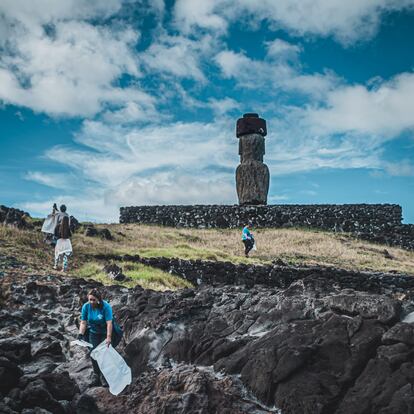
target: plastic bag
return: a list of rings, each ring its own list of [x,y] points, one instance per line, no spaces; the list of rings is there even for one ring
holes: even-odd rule
[[[93,348],[93,345],[88,342],[87,342],[83,340],[74,340],[70,342],[71,347],[72,346],[77,345],[84,347],[88,347]]]
[[[45,220],[42,226],[41,231],[45,233],[49,233],[54,234],[57,222],[57,215],[55,214],[49,214]]]
[[[256,251],[257,250],[256,243],[254,243],[252,249],[254,251]]]
[[[67,254],[71,254],[73,250],[72,251],[72,247],[70,239],[58,239],[55,248],[55,258],[62,254],[66,253]]]
[[[131,384],[132,380],[131,370],[122,357],[111,345],[107,346],[105,341],[104,341],[96,347],[91,353],[91,357],[96,360],[101,371],[109,385],[109,391],[114,395],[118,395],[127,385]]]
[[[414,312],[412,312],[407,315],[406,315],[402,321],[402,322],[407,323],[413,323],[414,321]]]

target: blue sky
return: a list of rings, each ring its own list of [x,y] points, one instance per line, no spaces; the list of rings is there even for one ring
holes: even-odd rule
[[[245,112],[257,112],[268,121],[265,161],[272,173],[268,203],[396,203],[402,205],[404,222],[414,222],[414,0],[237,0],[139,0],[67,0],[63,2],[48,0],[3,0],[0,4],[0,203],[21,208],[38,217],[46,214],[54,202],[67,204],[70,213],[83,220],[111,222],[118,220],[120,205],[237,203],[234,173],[239,161],[235,122]]]

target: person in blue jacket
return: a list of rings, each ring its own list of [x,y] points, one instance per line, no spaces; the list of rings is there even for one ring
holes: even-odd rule
[[[250,251],[251,251],[254,245],[254,239],[253,234],[249,231],[250,224],[248,224],[243,228],[242,233],[242,240],[245,246],[245,255],[247,258]]]
[[[79,332],[78,339],[87,341],[93,345],[92,350],[104,341],[105,341],[108,348],[111,343],[113,330],[113,312],[109,303],[103,299],[101,294],[98,289],[93,289],[88,292],[88,301],[82,306],[80,327]],[[96,361],[91,357],[94,372],[95,374],[93,384],[107,386],[105,379],[102,374]],[[86,333],[88,327],[88,335]]]

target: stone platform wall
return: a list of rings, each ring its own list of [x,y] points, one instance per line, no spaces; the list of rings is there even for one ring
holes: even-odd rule
[[[256,206],[222,205],[172,205],[152,206],[120,207],[120,223],[138,223],[153,224],[177,227],[204,228],[235,228],[244,226],[248,220],[252,222],[253,227],[309,227],[337,231],[347,231],[351,232],[358,231],[363,228],[372,228],[377,230],[391,226],[401,225],[402,211],[400,205],[390,204],[360,204],[326,205],[278,205]]]
[[[254,228],[280,228],[299,227],[314,228],[338,232],[349,232],[363,239],[402,247],[414,250],[414,225],[401,224],[402,218],[402,211],[401,206],[394,204],[349,204],[337,205],[321,204],[319,205],[278,205],[256,206],[222,205],[176,205],[121,207],[120,212],[120,223],[136,223],[160,225],[174,227],[201,228],[242,228],[249,220]]]

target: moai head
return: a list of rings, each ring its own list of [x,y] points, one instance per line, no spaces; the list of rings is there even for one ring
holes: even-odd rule
[[[245,162],[249,160],[254,160],[263,162],[263,157],[265,153],[265,145],[264,138],[267,134],[266,121],[258,116],[256,113],[247,113],[242,116],[244,117],[237,120],[236,129],[236,136],[240,139],[239,144],[239,148],[240,162]]]
[[[259,117],[257,113],[245,113],[242,118],[237,119],[236,130],[236,135],[239,139],[242,136],[250,134],[261,134],[264,138],[267,134],[266,121]]]

